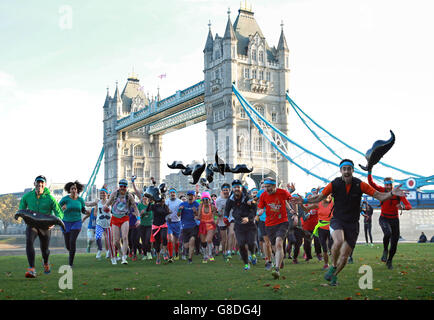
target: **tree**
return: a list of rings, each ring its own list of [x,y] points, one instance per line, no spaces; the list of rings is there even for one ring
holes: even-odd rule
[[[4,229],[5,234],[7,229],[7,228],[10,224],[15,222],[14,214],[18,211],[19,207],[19,201],[17,197],[11,194],[8,194],[1,197],[0,198],[0,219],[3,223]]]

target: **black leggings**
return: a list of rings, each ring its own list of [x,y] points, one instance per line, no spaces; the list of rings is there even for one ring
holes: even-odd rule
[[[139,248],[139,240],[140,240],[139,236],[140,236],[138,227],[134,227],[136,228],[131,228],[129,229],[128,238],[128,242],[130,253],[132,253],[132,255],[136,256],[137,252],[137,251]]]
[[[30,268],[34,268],[35,260],[35,255],[34,242],[37,236],[39,237],[40,246],[41,252],[43,258],[44,264],[47,264],[50,252],[49,249],[49,244],[51,236],[51,230],[38,229],[33,227],[27,226],[26,231],[26,252],[29,265]]]
[[[69,265],[73,267],[73,263],[76,251],[76,241],[81,230],[82,229],[75,229],[68,232],[64,233],[65,246],[69,252]]]
[[[370,242],[373,243],[372,236],[372,231],[371,233],[372,227],[372,223],[365,223],[364,226],[364,230],[366,243],[369,243],[368,238],[368,236],[369,234]]]
[[[240,255],[242,259],[245,264],[248,264],[248,252],[246,248],[246,244],[248,246],[248,250],[253,254],[255,253],[256,245],[255,246],[256,234],[256,228],[243,228],[241,227],[234,230],[239,248]]]
[[[288,241],[289,246],[288,250],[288,254],[291,255],[291,249],[292,245],[294,245],[293,258],[294,260],[298,259],[298,257],[303,240],[303,231],[299,228],[294,228],[292,233],[289,234]]]
[[[380,216],[379,221],[380,226],[384,234],[383,241],[384,250],[388,251],[389,241],[390,243],[390,249],[388,253],[388,260],[392,260],[396,252],[399,239],[400,235],[399,224],[399,218],[390,219]]]
[[[141,242],[141,246],[143,251],[143,254],[146,254],[151,251],[151,244],[150,240],[151,232],[151,226],[145,226],[141,225],[138,227],[139,233],[139,238]]]
[[[160,247],[162,243],[164,245],[162,246],[167,246],[167,227],[165,228],[161,228],[157,234],[155,236],[155,241],[153,244],[153,246],[156,251],[156,252],[160,252]]]
[[[318,235],[319,239],[323,252],[327,252],[330,253],[331,251],[332,244],[333,242],[330,233],[330,231],[326,229],[318,228]]]
[[[308,259],[312,259],[312,249],[311,251],[312,243],[312,237],[314,241],[315,254],[316,253],[317,255],[321,254],[321,245],[318,237],[314,236],[310,236],[307,232],[303,232],[303,236],[304,242],[303,246],[305,254]],[[310,234],[313,230],[309,232]]]

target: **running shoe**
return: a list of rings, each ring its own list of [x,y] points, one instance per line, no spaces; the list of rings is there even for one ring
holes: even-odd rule
[[[121,260],[121,258],[118,254],[118,256],[116,256],[116,260],[119,261]]]
[[[269,261],[267,261],[265,265],[265,267],[266,271],[270,271],[272,267],[272,263]]]
[[[353,263],[353,258],[350,256],[348,259],[348,264],[353,264],[354,262]]]
[[[330,266],[328,270],[324,276],[325,280],[330,281],[332,280],[333,274],[336,270],[336,268],[332,266]]]
[[[142,255],[142,259],[140,260],[147,260],[147,256],[143,254]]]
[[[321,254],[317,254],[317,257],[318,261],[322,261],[323,259]]]
[[[387,261],[388,251],[389,250],[384,250],[383,253],[381,260],[382,262],[386,262]]]
[[[108,250],[107,249],[105,258],[108,259],[110,258],[110,251]]]
[[[256,265],[257,261],[257,259],[256,255],[252,255],[252,260],[251,261],[252,265]]]
[[[203,264],[206,264],[208,261],[207,257],[206,259],[205,257],[202,261]]]
[[[126,265],[127,263],[128,265],[127,256],[123,256],[122,258],[122,262],[121,263]]]
[[[334,274],[331,278],[330,282],[330,286],[336,286],[337,284],[337,276],[335,275]]]
[[[168,263],[172,263],[174,261],[172,257],[168,259]]]
[[[296,259],[293,259],[293,264],[298,264],[298,259],[294,258]]]
[[[209,259],[210,262],[214,262],[215,260],[215,258],[211,256]]]
[[[36,272],[35,268],[28,268],[26,274],[25,272],[25,277],[28,278],[36,278]]]
[[[90,246],[87,246],[86,251],[86,253],[90,253]]]
[[[111,261],[112,265],[116,265],[117,263],[117,259],[115,258],[111,258]]]
[[[132,261],[137,261],[137,257],[135,254],[132,258]]]
[[[175,261],[179,260],[179,255],[175,255],[174,259]]]
[[[150,253],[152,252],[148,252],[147,254],[147,258],[148,260],[152,260],[153,258],[152,254]]]
[[[249,264],[245,264],[244,266],[244,270],[246,271],[250,269],[250,265]]]
[[[98,250],[96,255],[96,259],[100,259],[101,257],[101,255],[102,251],[100,250]]]
[[[128,254],[129,259],[130,258],[132,258],[132,256],[133,256],[131,252]]]
[[[166,261],[169,259],[167,253],[164,253],[163,255],[163,259]]]
[[[181,259],[183,260],[187,260],[187,257],[184,255],[182,255]]]
[[[387,260],[386,265],[389,270],[392,270],[393,269],[392,262],[391,260]]]
[[[280,272],[278,268],[276,268],[272,271],[272,275],[276,280],[280,278]]]
[[[51,272],[50,267],[51,266],[47,263],[48,264],[43,264],[44,272],[45,274],[49,274]]]
[[[192,259],[188,259],[188,264],[192,264]]]
[[[158,257],[156,260],[156,264],[159,265],[161,264],[161,261]]]
[[[325,264],[322,269],[324,271],[328,269],[329,268],[328,264]]]

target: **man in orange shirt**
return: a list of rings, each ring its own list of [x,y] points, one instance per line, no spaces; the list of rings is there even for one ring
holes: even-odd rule
[[[333,261],[325,276],[326,281],[331,281],[332,286],[337,285],[337,274],[345,267],[348,258],[355,246],[359,232],[360,206],[362,195],[367,194],[382,202],[394,196],[404,196],[405,194],[400,188],[400,186],[394,188],[389,192],[384,193],[377,191],[368,184],[353,176],[354,170],[354,162],[348,159],[343,159],[339,165],[342,176],[335,179],[325,187],[323,191],[316,196],[307,199],[292,197],[290,201],[297,204],[316,203],[322,201],[331,193],[334,199],[334,209],[333,216],[330,222],[330,231],[333,239],[332,254]]]

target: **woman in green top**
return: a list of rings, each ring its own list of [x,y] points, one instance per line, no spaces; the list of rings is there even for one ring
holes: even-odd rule
[[[70,194],[66,196],[60,200],[59,204],[64,212],[64,216],[63,221],[65,225],[64,238],[66,247],[69,252],[69,264],[72,268],[76,249],[76,241],[79,234],[81,230],[82,225],[82,221],[81,214],[86,214],[85,203],[83,199],[79,195],[83,190],[83,185],[77,181],[73,182],[70,182],[65,185],[64,190]]]
[[[142,246],[143,254],[142,260],[152,260],[151,248],[151,244],[150,240],[152,228],[153,218],[152,205],[152,201],[137,190],[134,180],[136,179],[133,176],[132,181],[133,187],[137,196],[140,200],[140,203],[138,203],[137,207],[141,217],[139,228],[139,235],[140,241]]]

